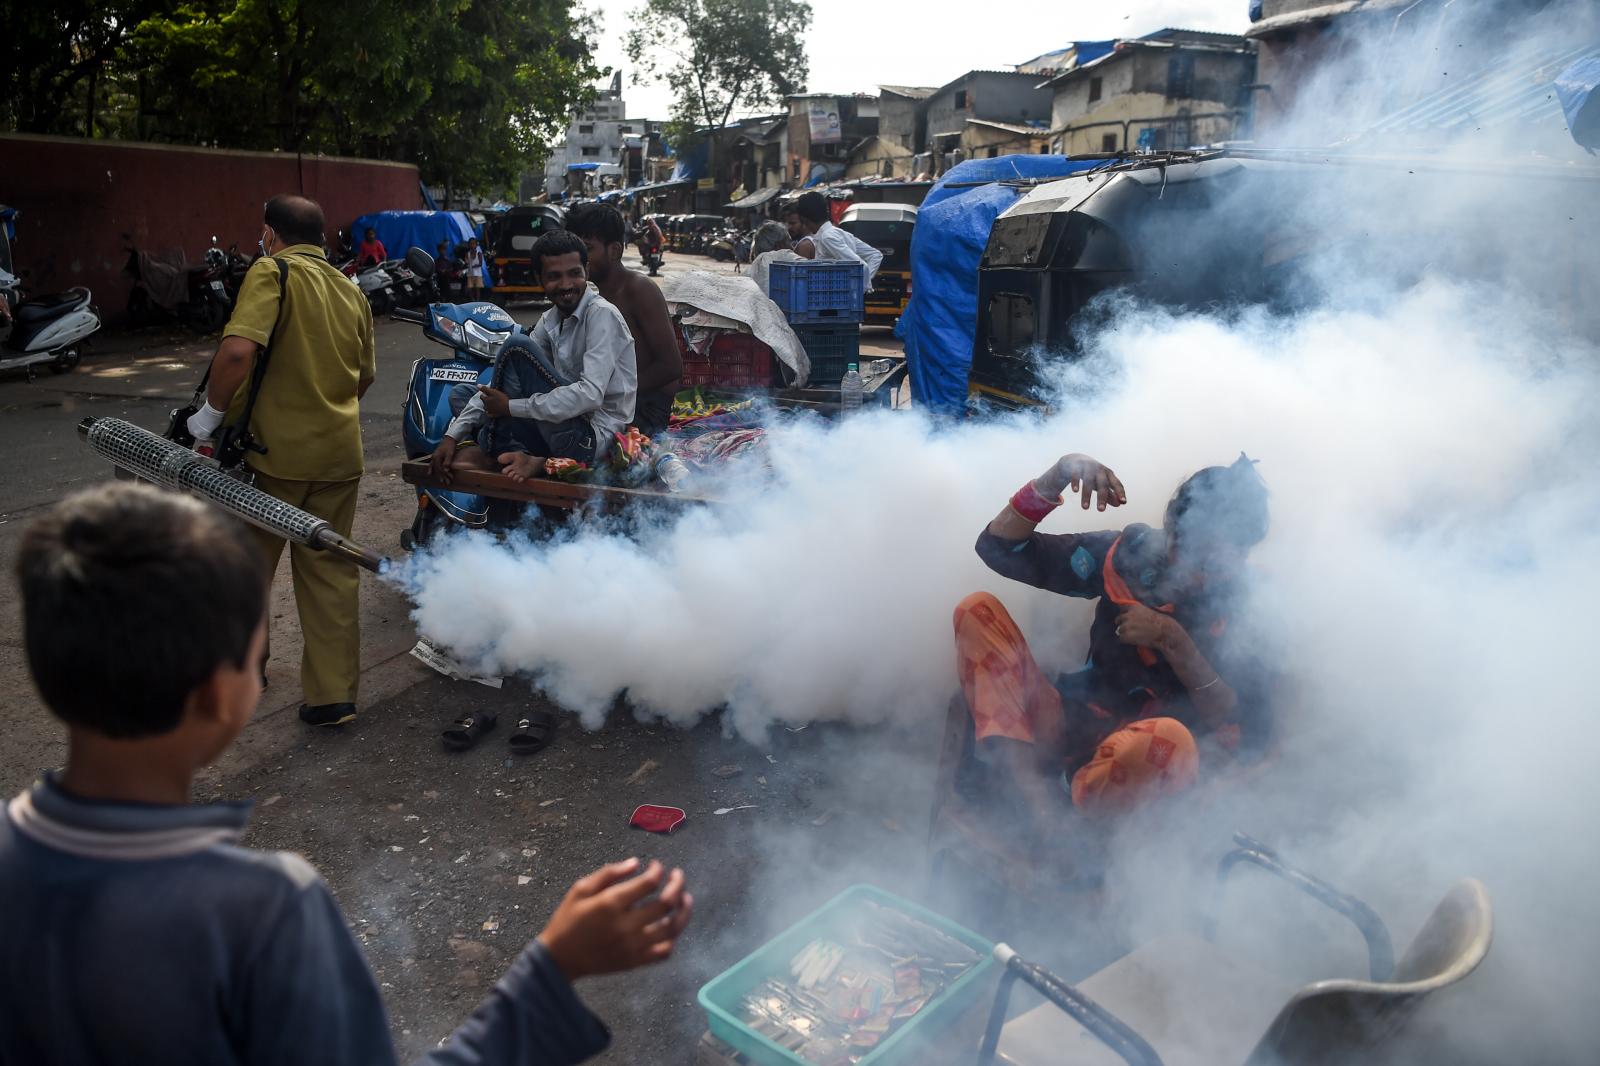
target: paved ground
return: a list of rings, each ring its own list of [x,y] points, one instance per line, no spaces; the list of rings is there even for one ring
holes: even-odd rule
[[[363,703],[360,721],[338,734],[308,734],[296,719],[299,637],[285,562],[274,592],[270,689],[240,744],[199,782],[198,797],[254,797],[258,806],[249,843],[300,851],[325,871],[385,987],[401,1051],[413,1055],[443,1036],[483,994],[575,877],[609,859],[637,854],[684,866],[698,901],[695,923],[673,962],[650,971],[587,983],[583,995],[613,1026],[616,1041],[603,1062],[687,1062],[704,1023],[693,997],[700,984],[849,882],[869,877],[889,888],[919,892],[925,863],[922,845],[936,739],[815,728],[777,736],[768,750],[725,738],[716,720],[689,731],[638,723],[622,710],[599,732],[585,733],[567,716],[551,749],[527,760],[510,760],[502,727],[475,752],[451,757],[439,748],[437,731],[465,706],[493,706],[511,718],[529,696],[444,680],[407,655],[415,639],[406,602],[393,588],[371,579],[363,589]],[[115,415],[158,429],[195,383],[213,342],[159,332],[105,336],[76,373],[0,380],[0,411],[8,461],[0,481],[0,555],[9,571],[19,533],[31,515],[66,493],[110,474],[77,440],[75,423],[87,415]],[[433,348],[413,325],[379,324],[379,377],[362,412],[368,465],[355,539],[391,552],[415,504],[399,477],[399,413],[408,365]],[[0,790],[11,794],[64,757],[62,737],[27,685],[14,588],[0,582],[0,683],[14,695],[0,709]],[[672,837],[649,837],[625,826],[640,801],[682,805],[691,819]],[[903,752],[904,774],[868,773],[859,753]],[[668,270],[707,268],[708,260],[669,255]],[[881,330],[863,348],[883,354],[899,346]],[[717,817],[712,809],[749,803],[757,807]]]

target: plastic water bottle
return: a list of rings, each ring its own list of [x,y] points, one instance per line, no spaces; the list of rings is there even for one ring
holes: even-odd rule
[[[655,474],[664,484],[669,492],[678,492],[691,475],[691,471],[685,463],[673,454],[665,453],[656,461]]]
[[[864,383],[858,372],[857,363],[849,363],[840,384],[840,401],[842,414],[848,415],[862,408],[864,393]]]

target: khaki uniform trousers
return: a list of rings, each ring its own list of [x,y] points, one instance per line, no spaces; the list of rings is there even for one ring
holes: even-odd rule
[[[336,555],[296,543],[290,545],[293,588],[304,643],[301,666],[301,679],[305,702],[311,706],[356,702],[360,671],[359,568]],[[256,474],[255,486],[277,499],[329,522],[334,530],[347,538],[352,535],[360,478],[332,483],[284,480]],[[286,540],[251,526],[275,572]]]

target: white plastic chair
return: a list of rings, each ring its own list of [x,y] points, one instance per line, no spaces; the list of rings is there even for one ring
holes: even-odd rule
[[[1278,1066],[1357,1061],[1363,1051],[1394,1035],[1427,995],[1462,980],[1484,960],[1493,935],[1489,895],[1478,881],[1466,878],[1453,886],[1439,903],[1398,964],[1393,965],[1386,931],[1368,907],[1282,862],[1269,848],[1241,835],[1238,849],[1225,858],[1219,881],[1240,861],[1270,870],[1353,919],[1368,940],[1372,980],[1325,980],[1302,986],[1230,956],[1206,939],[1190,936],[1165,937],[1145,945],[1072,987],[1021,959],[1003,944],[995,952],[1007,969],[979,1061],[982,1066],[995,1058],[1011,1065],[1133,1063],[1142,1066]],[[1012,980],[1029,982],[1051,1000],[1001,1026]]]

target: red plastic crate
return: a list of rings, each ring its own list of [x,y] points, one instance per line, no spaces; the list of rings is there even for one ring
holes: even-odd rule
[[[773,349],[752,335],[740,333],[725,333],[714,338],[707,358],[684,346],[684,387],[709,386],[732,388],[763,388],[775,385],[777,362]]]

